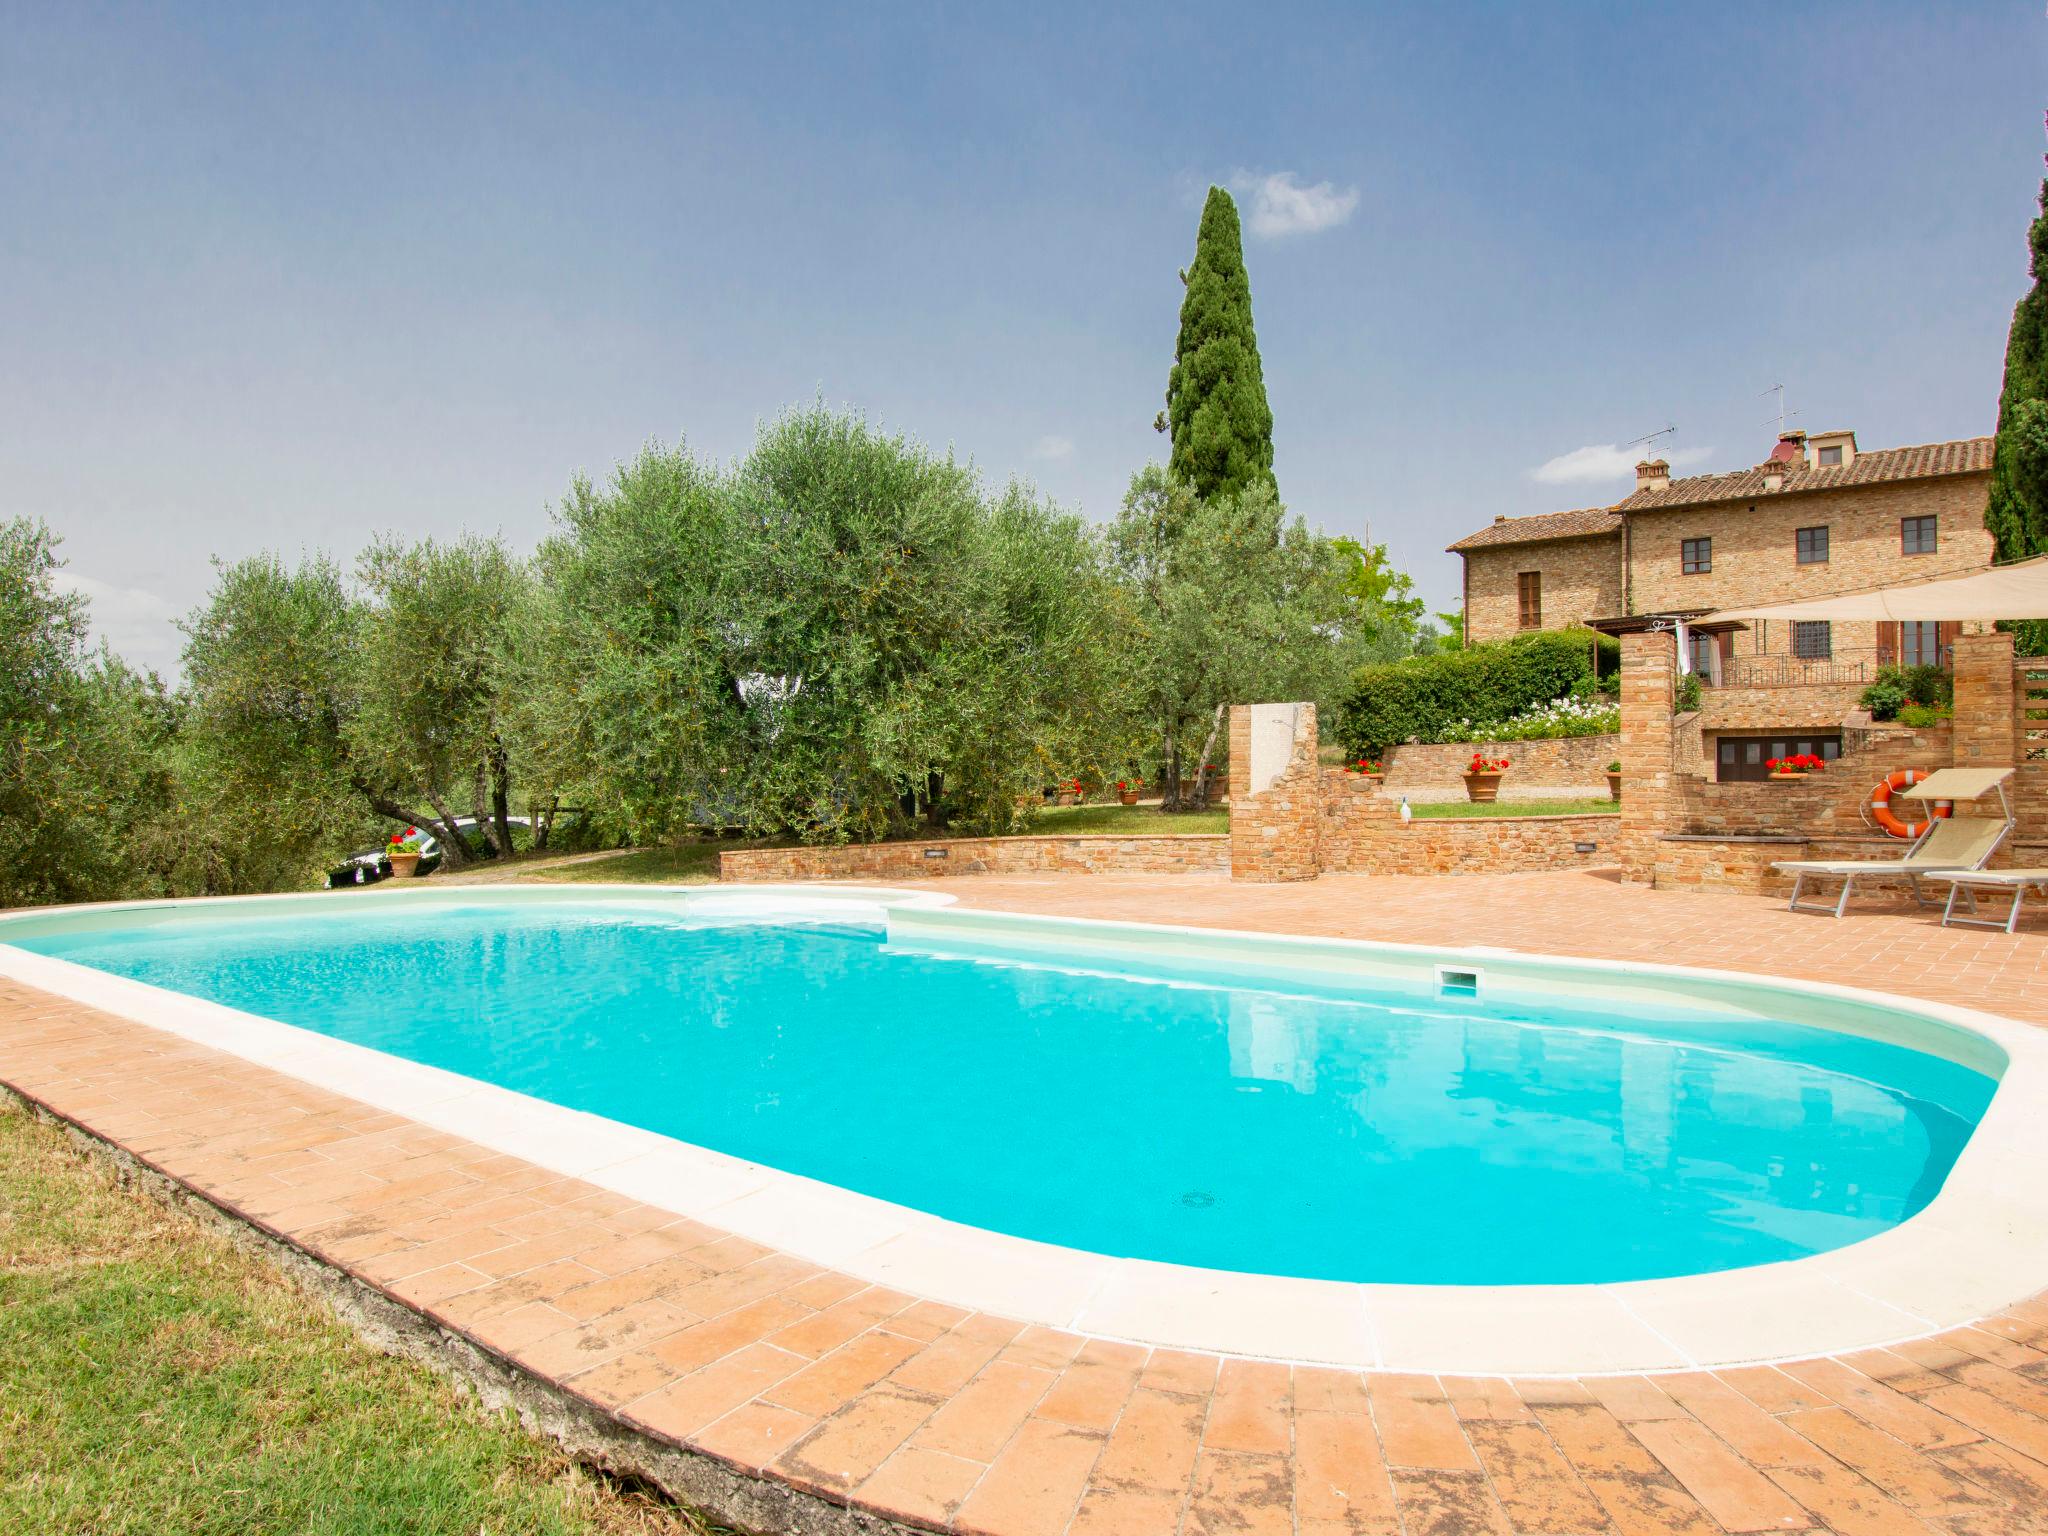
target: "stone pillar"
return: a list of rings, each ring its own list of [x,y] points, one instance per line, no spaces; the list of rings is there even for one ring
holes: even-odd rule
[[[1672,632],[1629,633],[1621,637],[1621,728],[1619,758],[1622,764],[1621,853],[1627,879],[1647,882],[1653,879],[1659,836],[1675,829],[1677,788],[1674,782],[1674,708],[1676,645]]]
[[[1995,631],[1981,634],[1958,634],[1953,642],[1954,711],[1953,726],[1954,765],[1958,767],[2018,767],[2020,759],[2013,634]]]
[[[1316,706],[1312,703],[1233,705],[1230,714],[1230,779],[1229,822],[1232,879],[1254,882],[1282,882],[1314,879],[1320,871],[1320,779]]]

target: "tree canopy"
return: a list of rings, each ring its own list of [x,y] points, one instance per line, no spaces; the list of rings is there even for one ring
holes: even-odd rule
[[[38,523],[0,525],[0,902],[220,893],[306,886],[348,854],[411,825],[434,832],[452,863],[502,856],[544,838],[558,806],[577,808],[579,836],[640,844],[715,832],[827,842],[933,831],[1006,832],[1027,824],[1049,786],[1158,778],[1168,804],[1223,753],[1220,705],[1274,696],[1332,700],[1356,663],[1426,649],[1434,632],[1381,545],[1323,538],[1284,511],[1267,476],[1209,495],[1161,465],[1139,473],[1114,524],[1095,528],[1018,483],[990,486],[970,463],[815,405],[767,422],[744,458],[724,465],[654,442],[602,480],[572,479],[541,548],[526,557],[495,538],[375,537],[352,561],[262,554],[218,565],[210,594],[184,622],[183,677],[175,688],[88,648],[85,604],[62,584],[55,539]]]
[[[1278,493],[1273,481],[1273,426],[1253,324],[1249,281],[1244,262],[1238,212],[1228,191],[1211,186],[1202,212],[1193,263],[1186,271],[1178,337],[1167,392],[1165,422],[1172,435],[1168,471],[1201,498],[1241,493],[1261,484]]]
[[[2031,287],[2016,305],[2009,333],[1997,421],[1991,484],[1984,524],[1993,535],[1995,559],[2003,563],[2048,551],[2048,179],[2043,180],[2037,213],[2028,230]],[[2048,624],[2029,627],[2048,641]]]

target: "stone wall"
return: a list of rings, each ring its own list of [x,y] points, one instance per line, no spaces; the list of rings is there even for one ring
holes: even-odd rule
[[[1845,733],[1843,754],[1825,769],[1802,780],[1721,783],[1700,774],[1674,774],[1675,824],[1670,830],[1693,834],[1753,834],[1859,838],[1879,835],[1864,818],[1863,807],[1873,787],[1894,770],[1909,768],[1928,770],[1951,765],[1951,734],[1946,726],[1925,729],[1887,728]]]
[[[1705,733],[1755,734],[1786,729],[1834,729],[1854,710],[1867,684],[1861,681],[1771,687],[1721,687],[1701,689],[1700,728]]]
[[[1673,823],[1673,787],[1677,741],[1674,702],[1676,644],[1671,632],[1642,632],[1621,637],[1621,692],[1623,780],[1621,862],[1630,879],[1653,880],[1657,837],[1678,829]]]
[[[1475,752],[1509,757],[1512,766],[1503,786],[1511,795],[1516,782],[1545,786],[1581,786],[1604,795],[1607,787],[1606,767],[1620,756],[1620,737],[1616,733],[1591,736],[1501,743],[1475,742],[1403,745],[1390,750],[1385,759],[1385,789],[1394,793],[1418,787],[1462,787],[1462,773]]]
[[[1322,787],[1321,867],[1328,871],[1383,875],[1418,874],[1491,874],[1615,864],[1621,820],[1617,814],[1541,815],[1514,817],[1418,818],[1405,825],[1400,821],[1398,797],[1343,769],[1324,769]]]
[[[1895,858],[1904,843],[1877,831],[1864,817],[1868,796],[1881,779],[1903,767],[1929,771],[1948,766],[2018,766],[2015,835],[1992,862],[2000,867],[2037,862],[2048,852],[2048,783],[2033,786],[2027,742],[2029,662],[2012,658],[2009,634],[1959,635],[1955,642],[1956,705],[1954,723],[1919,730],[1885,722],[1843,730],[1843,753],[1825,771],[1801,780],[1725,784],[1676,766],[1660,779],[1651,772],[1668,745],[1656,719],[1655,702],[1668,690],[1671,646],[1667,636],[1624,638],[1624,752],[1635,790],[1623,799],[1624,818],[1635,817],[1625,865],[1631,877],[1668,885],[1715,887],[1776,895],[1788,890],[1792,880],[1769,867],[1778,860]],[[1988,799],[1971,808],[1979,814],[1996,815],[1996,803]],[[2048,781],[2048,758],[2042,759],[2038,777]]]
[[[740,850],[720,854],[720,876],[725,881],[754,882],[831,879],[885,881],[977,874],[1222,872],[1229,867],[1229,838],[1223,834],[1161,834],[1121,836],[1035,836],[946,839],[859,845]]]
[[[1504,639],[1521,633],[1518,577],[1523,572],[1538,572],[1541,578],[1541,628],[1558,630],[1578,621],[1623,612],[1621,598],[1621,546],[1619,533],[1475,550],[1465,553],[1467,592],[1467,636],[1472,643]]]
[[[1954,765],[1960,767],[2016,766],[2019,761],[2014,639],[2010,633],[1959,634],[1953,644],[1954,712]]]
[[[1233,706],[1230,712],[1230,799],[1229,866],[1232,879],[1265,883],[1313,880],[1321,869],[1319,797],[1322,772],[1318,765],[1318,731],[1315,705],[1299,704]],[[1264,731],[1284,728],[1292,733],[1281,763],[1266,767],[1267,750],[1254,745]]]

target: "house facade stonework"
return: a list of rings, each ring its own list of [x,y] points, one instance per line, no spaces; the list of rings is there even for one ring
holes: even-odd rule
[[[1851,432],[1811,438],[1786,432],[1770,457],[1750,471],[1671,480],[1662,460],[1639,464],[1637,491],[1614,506],[1501,520],[1449,546],[1464,559],[1466,637],[1476,643],[1603,618],[1665,614],[1701,614],[1724,608],[1823,596],[1983,568],[1993,553],[1984,521],[1993,440],[1988,437],[1858,453]],[[1866,660],[1874,665],[1945,658],[1952,635],[1868,624],[1807,627],[1765,622],[1715,640],[1724,658],[1780,657],[1795,661]]]

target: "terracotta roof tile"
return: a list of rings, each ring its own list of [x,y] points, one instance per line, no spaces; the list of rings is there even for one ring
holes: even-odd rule
[[[1475,549],[1607,534],[1618,531],[1622,521],[1615,509],[1600,507],[1503,519],[1448,546],[1450,552],[1459,552]]]
[[[1728,474],[1694,476],[1672,481],[1667,488],[1639,491],[1615,505],[1618,512],[1634,512],[1782,495],[1990,470],[1993,440],[1988,436],[1930,444],[1858,452],[1850,465],[1824,468],[1814,466],[1784,467],[1784,485],[1776,492],[1765,491],[1762,466]]]
[[[1848,467],[1768,465],[1784,476],[1782,487],[1774,492],[1764,489],[1764,465],[1726,474],[1693,476],[1670,481],[1666,487],[1639,491],[1612,506],[1502,519],[1447,546],[1453,552],[1602,535],[1619,530],[1622,514],[1824,491],[1881,483],[1990,471],[1994,439],[1988,436],[1937,443],[1859,452]]]

